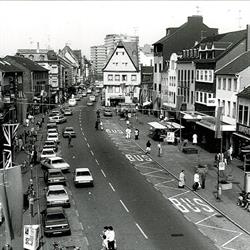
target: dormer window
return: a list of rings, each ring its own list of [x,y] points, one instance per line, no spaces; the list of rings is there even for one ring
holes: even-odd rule
[[[32,60],[34,60],[34,55],[29,55],[29,59]]]
[[[40,57],[39,55],[40,61],[44,61],[45,57],[44,55],[40,55]]]

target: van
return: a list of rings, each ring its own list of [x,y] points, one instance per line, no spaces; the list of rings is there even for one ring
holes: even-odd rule
[[[76,106],[77,103],[75,98],[72,98],[68,100],[68,102],[69,106],[74,107],[72,106]]]

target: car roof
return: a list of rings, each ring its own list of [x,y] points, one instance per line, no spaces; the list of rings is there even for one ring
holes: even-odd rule
[[[56,156],[57,157],[50,157],[50,160],[53,160],[64,159],[61,157]]]
[[[79,172],[86,171],[90,172],[89,168],[77,168],[76,167],[75,172]]]
[[[65,127],[65,129],[73,129],[73,127]]]
[[[48,172],[51,173],[59,172],[62,173],[61,169],[48,169]]]
[[[44,148],[43,151],[55,151],[53,149],[49,148]]]
[[[48,185],[48,190],[63,190],[61,189],[65,190],[64,186],[62,185],[50,185],[49,187]]]
[[[48,213],[49,213],[53,214],[51,213],[61,212],[59,213],[63,212],[64,212],[64,211],[63,207],[48,207],[46,210],[48,215]]]

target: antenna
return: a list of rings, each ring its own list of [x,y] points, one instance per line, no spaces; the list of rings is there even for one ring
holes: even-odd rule
[[[196,9],[196,14],[199,15],[200,15],[200,11],[201,13],[200,8],[197,4]]]
[[[237,17],[238,21],[238,28],[241,29],[241,22],[242,18],[241,13],[241,9],[239,9],[238,12],[238,19]]]

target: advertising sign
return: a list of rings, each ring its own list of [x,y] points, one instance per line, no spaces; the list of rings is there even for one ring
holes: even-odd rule
[[[207,98],[207,106],[215,106],[213,107],[217,106],[217,102],[218,103],[216,98]]]
[[[219,162],[219,170],[223,170],[221,171],[225,170],[225,163],[223,162]]]
[[[174,142],[175,140],[175,133],[173,132],[167,132],[167,133],[166,141],[169,142]]]
[[[23,243],[23,248],[29,250],[34,250],[38,249],[39,245],[40,231],[40,225],[24,225]]]

